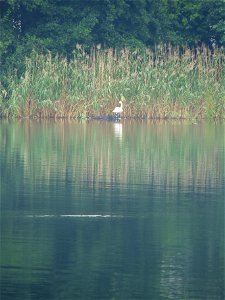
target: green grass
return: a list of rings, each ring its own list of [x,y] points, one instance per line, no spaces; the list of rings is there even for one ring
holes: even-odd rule
[[[112,115],[112,110],[121,98],[124,100],[124,117],[157,118],[225,118],[225,79],[224,54],[223,49],[216,49],[212,52],[206,46],[193,50],[184,47],[182,55],[177,48],[158,46],[153,52],[149,49],[132,51],[125,49],[119,51],[112,49],[101,49],[93,48],[89,54],[79,44],[74,52],[74,58],[69,61],[65,58],[57,56],[38,54],[34,52],[26,61],[24,76],[19,79],[16,73],[10,75],[7,90],[2,88],[0,96],[0,112],[2,116],[14,116],[19,117],[42,118],[52,117],[57,118],[84,118],[103,115]]]

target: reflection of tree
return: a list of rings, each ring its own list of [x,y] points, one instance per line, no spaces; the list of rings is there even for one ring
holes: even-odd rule
[[[199,288],[209,285],[205,300],[210,294],[213,285],[212,278],[220,280],[214,295],[222,296],[222,289],[224,250],[223,238],[224,226],[222,203],[214,200],[212,195],[223,196],[224,168],[223,138],[224,126],[220,125],[196,126],[185,124],[123,123],[123,136],[120,140],[114,138],[113,123],[83,123],[49,122],[2,123],[0,129],[0,145],[2,202],[1,207],[5,214],[2,220],[2,243],[1,248],[5,266],[12,266],[3,270],[5,281],[11,281],[24,289],[24,299],[30,299],[25,293],[30,288],[30,294],[39,292],[34,285],[43,286],[50,298],[58,294],[60,299],[67,299],[70,294],[76,295],[83,292],[87,300],[99,290],[105,299],[113,295],[118,298],[134,297],[138,298],[144,289],[147,299],[153,299],[159,289],[162,297],[176,299],[192,297],[194,292],[190,289],[197,277]],[[128,218],[85,220],[62,220],[58,215],[70,212],[87,213],[91,211],[102,213],[122,214]],[[56,217],[42,221],[33,218],[22,218],[28,213],[52,213]],[[57,283],[57,288],[46,287],[46,282]],[[16,214],[7,217],[7,213],[12,211]],[[191,274],[196,274],[196,278],[191,278]]]

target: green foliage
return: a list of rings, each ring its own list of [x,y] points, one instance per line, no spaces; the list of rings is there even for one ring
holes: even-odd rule
[[[40,51],[48,50],[70,56],[76,44],[80,43],[87,47],[100,43],[107,47],[121,48],[125,46],[130,46],[134,48],[162,43],[172,43],[176,45],[188,43],[191,47],[199,43],[224,45],[225,27],[224,23],[225,5],[224,0],[210,0],[202,1],[178,0],[174,1],[164,0],[144,0],[132,1],[126,0],[66,1],[34,0],[8,0],[0,2],[1,19],[0,23],[1,29],[1,40],[0,44],[1,66],[7,70],[12,67],[21,68],[25,56],[30,54],[33,49]]]
[[[197,49],[199,45],[203,43],[216,51],[217,47],[225,45],[225,2],[221,0],[197,0],[193,1],[187,0],[139,0],[135,1],[125,0],[102,0],[88,1],[78,0],[74,1],[28,0],[6,0],[0,2],[1,17],[0,22],[1,33],[0,46],[0,63],[1,71],[0,76],[2,95],[7,91],[7,96],[1,96],[1,114],[11,102],[5,103],[15,93],[11,80],[15,82],[21,77],[25,78],[29,68],[26,61],[26,57],[30,57],[33,50],[40,54],[48,54],[50,50],[53,56],[62,55],[72,61],[70,66],[74,65],[73,56],[77,44],[82,44],[86,51],[85,55],[91,54],[93,45],[100,45],[103,49],[113,48],[117,52],[125,48],[132,50],[139,49],[139,55],[147,57],[145,51],[147,46],[154,50],[155,45],[168,44],[183,46],[184,44],[191,48]],[[143,82],[150,80],[152,69],[147,76],[147,69],[133,58],[130,60],[129,54],[129,63],[134,62],[135,71],[121,59],[115,75],[123,79],[121,83],[113,84],[113,90],[110,85],[109,74],[106,73],[103,81],[99,72],[94,73],[86,72],[81,68],[76,70],[82,74],[69,72],[73,79],[68,79],[73,88],[77,98],[87,100],[92,96],[95,103],[97,98],[108,97],[117,98],[119,94],[123,94],[130,98],[142,91],[142,99],[149,97],[144,87]],[[166,81],[167,96],[163,99],[171,98],[176,99],[175,93],[180,90],[181,96],[187,100],[187,96],[192,99],[196,96],[192,86],[198,85],[198,90],[205,87],[203,83],[179,78],[179,84],[169,84],[171,78],[163,79],[164,73],[159,75],[160,82]],[[32,94],[42,96],[45,101],[54,101],[64,89],[55,88],[56,84],[51,81],[56,77],[51,75],[51,79],[46,79],[46,83],[38,84],[42,81],[33,82]],[[93,95],[96,85],[92,83],[93,74],[101,83],[101,93]],[[108,65],[106,57],[100,59],[104,72],[108,72],[104,67]],[[133,79],[127,74],[126,81],[123,76],[126,68],[134,75]],[[28,98],[30,87],[20,93]],[[52,95],[48,87],[53,87],[56,95]],[[187,92],[189,82],[191,87],[191,93]],[[193,71],[193,78],[197,78],[197,73]],[[159,98],[159,94],[155,91],[154,97]],[[142,72],[134,76],[141,67]],[[86,69],[89,62],[83,64]],[[160,90],[165,90],[162,83]],[[82,89],[82,94],[76,93]],[[139,106],[146,102],[144,99]],[[47,64],[44,70],[48,70]],[[46,77],[40,72],[40,76]],[[18,78],[13,77],[16,73]],[[71,100],[75,98],[70,95]],[[113,59],[117,60],[116,55]],[[41,93],[40,88],[44,89]],[[159,69],[158,65],[155,69]]]

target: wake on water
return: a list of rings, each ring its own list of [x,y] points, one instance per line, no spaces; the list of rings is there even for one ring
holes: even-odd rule
[[[39,215],[29,215],[26,217],[35,218],[56,218],[60,217],[67,218],[108,218],[123,217],[118,215],[100,214],[65,214],[55,215],[45,214],[41,214]]]

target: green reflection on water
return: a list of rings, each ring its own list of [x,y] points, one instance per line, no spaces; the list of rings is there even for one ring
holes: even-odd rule
[[[55,181],[59,175],[63,179],[69,179],[81,182],[98,183],[102,182],[110,184],[117,182],[121,184],[133,184],[154,182],[158,185],[177,186],[178,182],[181,186],[197,185],[203,189],[207,185],[214,186],[220,184],[224,176],[224,125],[206,124],[201,125],[169,123],[158,123],[124,122],[124,124],[101,122],[97,123],[91,122],[87,123],[49,122],[41,122],[1,123],[0,143],[4,151],[4,156],[7,168],[6,172],[10,172],[9,165],[13,168],[20,159],[23,163],[19,165],[21,172],[15,182],[22,180],[28,176],[32,185],[39,184],[42,179],[47,183]]]
[[[48,121],[12,122],[2,121],[0,129],[1,179],[1,292],[5,299],[79,299],[208,299],[222,299],[224,292],[224,124],[197,124],[173,122],[141,122],[125,121],[120,123],[104,122],[52,122]],[[61,217],[68,214],[73,216],[81,214],[102,216],[109,215],[113,218],[85,218]]]

